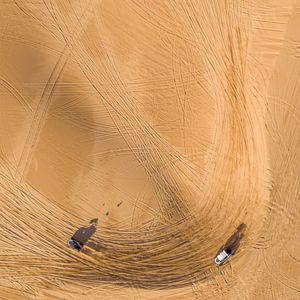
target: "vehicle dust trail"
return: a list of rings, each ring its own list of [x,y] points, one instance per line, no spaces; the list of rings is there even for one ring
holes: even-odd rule
[[[137,1],[45,1],[38,3],[15,0],[17,12],[10,22],[17,22],[18,17],[27,18],[30,28],[56,33],[64,49],[40,99],[40,109],[28,137],[24,139],[25,146],[19,167],[23,180],[14,177],[15,164],[0,153],[0,270],[0,296],[18,299],[19,294],[29,299],[178,299],[293,298],[299,290],[297,267],[299,243],[298,233],[299,161],[299,58],[297,54],[299,9],[295,2],[272,1],[262,5],[257,1],[148,1],[143,6]],[[53,198],[65,199],[66,195],[45,195],[42,188],[43,178],[32,181],[27,177],[27,170],[37,158],[31,149],[32,145],[56,138],[58,145],[63,145],[64,136],[45,129],[49,121],[54,122],[67,119],[72,121],[51,128],[65,130],[71,135],[81,127],[88,131],[81,134],[83,143],[99,135],[104,127],[110,140],[108,149],[99,147],[88,152],[88,160],[73,153],[55,152],[62,161],[71,155],[75,169],[84,165],[91,168],[86,173],[78,171],[72,179],[77,180],[76,194],[90,186],[94,191],[81,198],[73,193],[74,201],[64,205]],[[129,226],[109,223],[103,216],[91,241],[79,254],[66,247],[66,242],[78,228],[86,224],[89,214],[79,208],[89,196],[95,209],[100,201],[109,202],[116,188],[124,191],[129,180],[118,186],[115,180],[104,172],[99,180],[95,170],[116,167],[105,153],[113,153],[128,170],[135,161],[152,187],[149,198],[144,198],[143,190],[134,201],[133,216],[138,207],[151,211],[151,220],[141,217]],[[62,82],[73,75],[81,78],[90,97],[79,94],[84,107],[98,105],[93,114],[96,121],[90,121],[74,109],[77,100],[69,99],[54,107],[50,99],[58,87],[71,84]],[[248,224],[245,237],[237,254],[222,267],[216,267],[212,261],[216,253],[241,222]],[[0,74],[9,89],[18,100],[12,110],[24,105],[26,97]],[[40,155],[36,169],[48,163],[54,168],[58,160]],[[51,190],[54,181],[66,187],[66,177],[54,173],[48,184]],[[118,199],[121,208],[130,212],[127,199]],[[158,212],[147,201],[151,198],[158,202]],[[100,211],[96,208],[94,217],[99,217]],[[69,95],[62,93],[60,100]],[[111,120],[103,127],[107,117]],[[80,74],[72,74],[75,68]]]

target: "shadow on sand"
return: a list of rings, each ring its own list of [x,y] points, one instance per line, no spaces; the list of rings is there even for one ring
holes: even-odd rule
[[[96,227],[98,222],[98,219],[93,219],[90,221],[90,225],[87,227],[82,227],[77,230],[73,235],[71,239],[76,241],[82,245],[86,245],[89,240],[93,236],[97,229]]]
[[[229,237],[225,243],[219,250],[216,255],[218,254],[225,249],[230,249],[232,253],[232,255],[234,255],[238,249],[240,245],[240,242],[244,235],[244,232],[247,226],[243,223],[241,223],[237,228],[235,232]]]

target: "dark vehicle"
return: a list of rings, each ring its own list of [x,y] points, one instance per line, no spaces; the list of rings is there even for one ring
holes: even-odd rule
[[[80,251],[81,251],[84,245],[86,245],[86,244],[96,231],[96,228],[98,221],[97,217],[96,219],[92,219],[89,223],[90,223],[90,225],[86,227],[82,227],[77,230],[73,235],[69,241],[67,242],[67,246],[75,250]]]
[[[243,223],[239,225],[237,229],[233,234],[226,242],[223,247],[219,250],[214,260],[217,265],[221,265],[226,261],[227,261],[229,257],[234,255],[238,249],[240,244],[241,239],[243,238],[245,229],[246,229],[246,225]]]
[[[82,249],[83,245],[75,240],[74,239],[70,239],[67,243],[68,247],[69,247],[75,250],[80,251]]]

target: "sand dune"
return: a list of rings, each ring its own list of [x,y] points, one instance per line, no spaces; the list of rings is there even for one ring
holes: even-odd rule
[[[16,0],[0,2],[0,158],[0,299],[270,299],[298,299],[300,287],[299,247],[300,93],[300,1],[239,1],[199,0],[173,1],[53,0],[37,1]],[[213,261],[218,251],[241,223],[247,224],[238,252],[219,268]],[[96,231],[80,253],[67,247],[66,242],[80,228],[86,228],[90,220],[98,218]]]

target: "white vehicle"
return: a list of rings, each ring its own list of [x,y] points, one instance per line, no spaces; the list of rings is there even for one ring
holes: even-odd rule
[[[215,263],[219,265],[223,264],[233,253],[232,253],[231,249],[228,248],[223,250],[215,257]]]
[[[241,239],[243,238],[245,229],[246,229],[246,224],[242,223],[237,227],[237,228],[235,232],[229,238],[218,252],[218,253],[215,257],[214,262],[218,265],[222,265],[229,257],[234,255],[237,251],[239,247]]]

